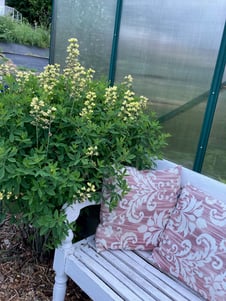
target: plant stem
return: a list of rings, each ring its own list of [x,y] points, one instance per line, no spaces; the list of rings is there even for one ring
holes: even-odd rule
[[[38,148],[39,141],[38,136],[38,126],[36,123],[36,147]]]

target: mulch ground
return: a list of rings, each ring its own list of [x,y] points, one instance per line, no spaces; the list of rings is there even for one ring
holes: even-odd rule
[[[48,301],[52,300],[52,291],[54,280],[54,272],[52,269],[53,256],[40,262],[32,254],[31,249],[23,244],[17,226],[9,224],[9,219],[6,219],[0,226],[0,301]],[[73,301],[77,300],[84,301],[90,301],[90,299],[69,279],[65,301]]]

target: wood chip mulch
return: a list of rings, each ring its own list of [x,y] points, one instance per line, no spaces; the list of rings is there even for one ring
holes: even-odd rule
[[[10,224],[9,219],[6,219],[0,226],[0,301],[48,301],[52,300],[52,291],[54,280],[54,271],[52,270],[53,254],[49,258],[42,262],[40,262],[32,256],[32,252],[28,247],[23,244],[17,227]],[[69,279],[65,301],[73,301],[77,300],[84,301],[91,301],[86,295]]]

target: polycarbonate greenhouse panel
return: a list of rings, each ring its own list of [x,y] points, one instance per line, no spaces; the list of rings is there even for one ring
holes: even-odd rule
[[[173,0],[156,1],[148,0],[124,0],[119,44],[116,79],[120,80],[125,74],[130,74],[134,77],[135,89],[138,93],[148,96],[152,107],[156,112],[166,131],[170,132],[171,136],[168,146],[165,151],[165,157],[169,159],[192,168],[196,153],[201,128],[215,65],[225,22],[226,0],[211,1],[205,0],[193,0],[189,1]]]
[[[168,159],[192,168],[194,163],[208,97],[225,22],[226,0],[193,0],[187,1],[173,0],[55,0],[52,27],[52,37],[50,53],[50,61],[63,64],[66,56],[67,39],[76,36],[79,40],[80,45],[81,61],[85,66],[94,68],[98,77],[108,77],[112,52],[112,46],[116,9],[118,4],[122,1],[122,14],[119,35],[118,53],[116,67],[116,82],[121,81],[124,76],[130,74],[134,77],[134,87],[136,92],[149,97],[151,108],[155,110],[165,130],[171,134],[164,156]],[[223,115],[225,94],[222,87],[219,99],[222,114],[217,111],[214,120],[214,126],[207,151],[207,157],[213,158],[212,152],[222,154],[226,146],[224,136],[223,129],[219,130],[219,126],[225,128],[225,119]],[[222,174],[223,166],[205,160],[204,169],[210,175],[210,169],[219,169],[219,174]]]
[[[220,43],[223,29],[226,12],[226,0],[220,0],[213,1],[205,0],[193,0],[189,1],[173,0],[124,0],[119,45],[117,71],[117,79],[121,79],[125,74],[129,73],[133,75],[135,79],[135,87],[138,92],[149,96],[159,116],[161,116],[183,104],[202,94],[209,89]]]
[[[109,70],[109,64],[111,52],[115,13],[116,5],[116,1],[108,0],[109,1],[99,0],[55,0],[53,3],[53,18],[52,37],[50,53],[50,59],[51,63],[59,63],[64,66],[66,55],[66,48],[68,44],[68,38],[75,37],[79,40],[80,50],[80,60],[82,64],[88,68],[96,69],[97,75],[106,77],[107,78]]]

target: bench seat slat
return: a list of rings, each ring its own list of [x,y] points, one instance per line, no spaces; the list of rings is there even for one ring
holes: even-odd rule
[[[87,247],[83,247],[82,251],[86,253],[89,257],[90,256],[95,259],[98,263],[99,264],[106,269],[112,274],[119,280],[124,283],[127,287],[127,288],[133,292],[143,300],[148,301],[155,301],[156,299],[147,294],[145,291],[132,280],[128,277],[121,271],[114,266],[113,267],[112,263],[107,260],[101,254],[97,254],[94,249],[89,246],[85,246]],[[111,286],[112,288],[112,284],[111,282]]]
[[[72,255],[67,258],[66,262],[65,269],[66,274],[78,284],[89,297],[93,300],[118,301],[125,301],[117,294],[105,283],[98,277],[93,273],[82,263],[74,256]]]
[[[176,291],[169,285],[158,278],[153,274],[151,269],[146,269],[146,265],[151,265],[144,261],[145,260],[140,258],[139,262],[140,261],[143,261],[143,263],[138,265],[136,264],[138,260],[137,259],[138,255],[133,252],[129,252],[127,251],[126,253],[122,252],[114,251],[114,253],[113,254],[121,260],[125,262],[130,266],[133,266],[134,270],[138,274],[144,279],[151,282],[151,284],[155,287],[155,291],[164,293],[165,296],[173,297],[175,300],[186,301],[191,301],[188,298],[183,296],[183,294],[179,293]]]
[[[173,300],[166,295],[162,294],[162,292],[158,290],[152,285],[151,280],[151,278],[149,282],[147,279],[147,276],[142,278],[140,274],[136,273],[136,271],[120,259],[120,255],[118,258],[115,254],[115,252],[113,253],[107,251],[103,252],[103,257],[111,261],[113,265],[122,271],[123,271],[126,276],[129,277],[138,285],[145,291],[150,295],[157,300],[162,301],[169,301]]]
[[[130,267],[131,270],[128,272],[136,273],[131,277],[133,282],[135,282],[136,275],[141,275],[141,283],[143,283],[143,280],[147,280],[148,284],[142,288],[150,294],[153,294],[154,298],[161,300],[190,301],[197,301],[204,300],[202,297],[198,296],[192,292],[189,288],[182,283],[169,277],[150,264],[150,252],[146,251],[127,251],[116,250],[112,251],[105,251],[101,253],[103,257],[107,260],[111,259],[112,264],[116,264],[115,256],[118,260],[117,269],[121,266],[122,272],[125,273],[126,267]],[[89,236],[87,240],[90,246],[95,250],[94,236]],[[128,277],[128,274],[125,276]]]
[[[150,256],[150,252],[140,252],[116,250],[112,251],[111,250],[98,253],[96,252],[94,240],[94,236],[90,236],[74,245],[74,256],[80,263],[85,265],[88,270],[95,274],[96,277],[100,277],[102,282],[107,285],[124,300],[165,301],[200,301],[202,299],[193,294],[185,287],[181,288],[181,284],[174,280],[167,281],[168,277],[146,261]],[[165,281],[162,279],[166,277]]]
[[[96,260],[92,258],[83,252],[84,246],[82,250],[76,250],[76,252],[74,256],[78,259],[93,273],[109,286],[110,286],[112,290],[116,292],[123,300],[129,300],[140,301],[144,300],[139,297],[134,293],[130,290],[128,290],[128,288],[126,284],[121,281],[121,279],[118,279],[109,271],[96,262]]]
[[[150,252],[146,251],[137,251],[131,252],[123,251],[124,254],[131,257],[133,261],[132,262],[136,262],[138,266],[142,266],[149,271],[152,275],[152,283],[159,289],[167,292],[175,296],[175,299],[181,301],[186,300],[191,301],[189,300],[195,301],[206,300],[200,296],[201,295],[196,294],[187,286],[183,283],[174,278],[173,276],[165,274],[158,269],[152,265],[152,262],[150,258]],[[178,299],[176,299],[176,298],[178,294]]]
[[[122,261],[121,255],[123,258],[124,255],[122,251],[119,251],[115,250],[113,251],[105,251],[100,253],[103,258],[107,261],[111,263],[111,265],[122,273],[123,273],[126,279],[130,279],[134,286],[134,284],[135,284],[139,286],[144,292],[149,295],[149,299],[144,299],[145,301],[150,299],[153,300],[165,301],[169,301],[173,300],[171,296],[166,296],[168,295],[164,294],[152,284],[152,274],[150,273],[141,266],[136,269],[134,265],[126,261],[125,258]],[[95,248],[94,240],[94,236],[90,236],[87,240],[90,246],[90,247]],[[126,252],[133,253],[132,251],[128,251]],[[179,301],[183,301],[185,300],[181,300]]]

